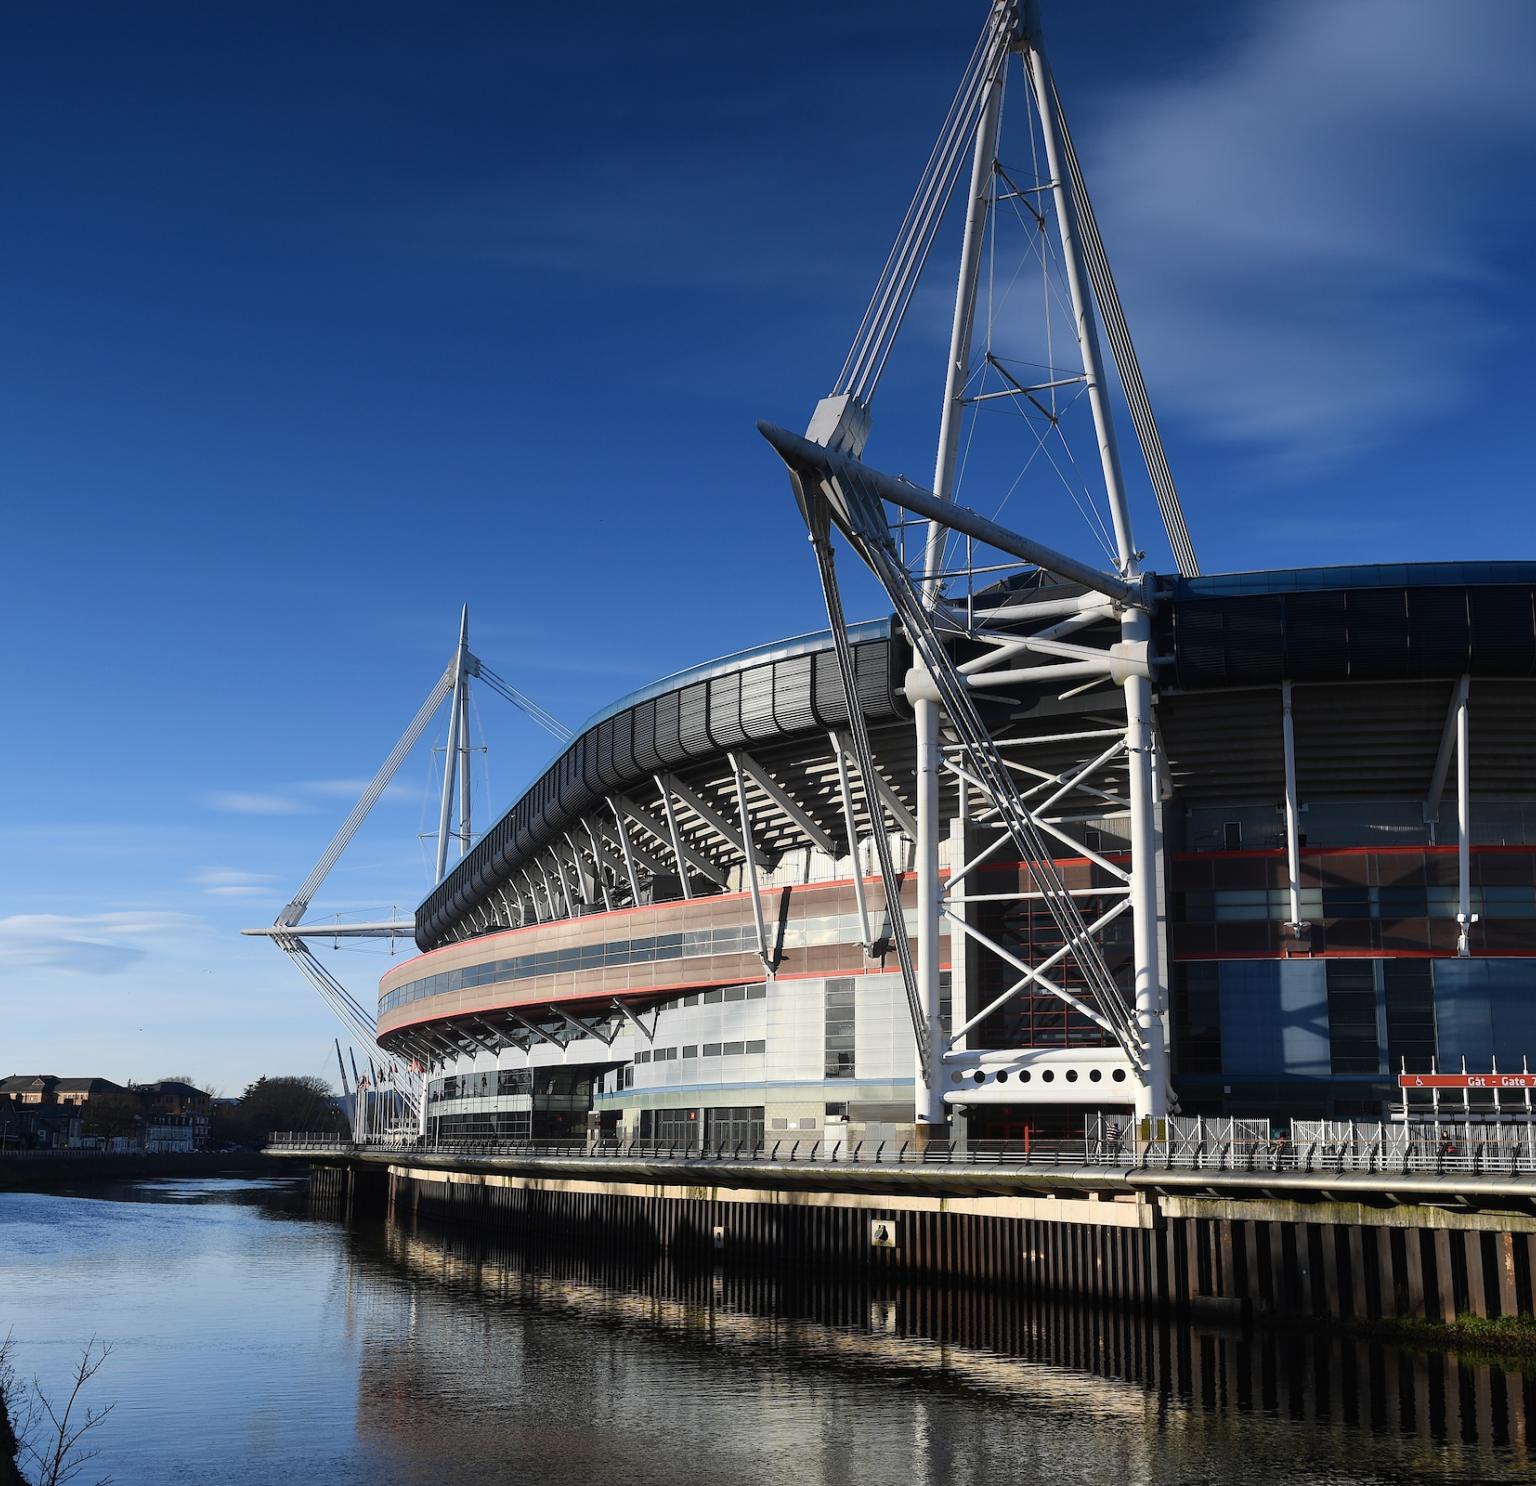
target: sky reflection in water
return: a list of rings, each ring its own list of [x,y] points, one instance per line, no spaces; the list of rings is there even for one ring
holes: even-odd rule
[[[94,1439],[117,1486],[165,1482],[253,1484],[288,1477],[337,1483],[625,1482],[627,1486],[845,1486],[849,1483],[1177,1483],[1282,1480],[1291,1485],[1530,1479],[1527,1426],[1536,1422],[1536,1386],[1518,1370],[1341,1341],[1171,1330],[1140,1318],[905,1287],[811,1286],[791,1274],[713,1272],[516,1249],[492,1236],[360,1221],[349,1226],[310,1207],[301,1182],[199,1181],[141,1183],[83,1194],[0,1194],[0,1327],[14,1330],[18,1367],[56,1390],[88,1336],[114,1344],[93,1401],[117,1405]]]

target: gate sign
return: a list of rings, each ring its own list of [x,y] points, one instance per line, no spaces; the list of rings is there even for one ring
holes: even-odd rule
[[[1398,1079],[1399,1087],[1405,1090],[1423,1089],[1428,1090],[1521,1090],[1536,1089],[1536,1073],[1426,1073],[1422,1074],[1401,1074]]]
[[[893,1249],[897,1248],[896,1225],[895,1221],[890,1219],[876,1219],[870,1221],[870,1246]]]

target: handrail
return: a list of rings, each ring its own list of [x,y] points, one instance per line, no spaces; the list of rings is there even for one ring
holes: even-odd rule
[[[1298,1146],[1284,1140],[1228,1141],[1211,1150],[1203,1142],[1127,1141],[1111,1145],[1091,1140],[1019,1143],[974,1141],[878,1142],[835,1140],[781,1140],[714,1144],[699,1140],[659,1143],[642,1140],[544,1141],[474,1137],[379,1140],[361,1143],[326,1133],[274,1132],[266,1149],[279,1153],[344,1155],[368,1151],[476,1158],[519,1157],[571,1160],[599,1159],[643,1162],[766,1161],[777,1165],[884,1167],[936,1166],[1159,1171],[1202,1170],[1219,1173],[1290,1172],[1323,1176],[1329,1173],[1401,1174],[1536,1175],[1536,1142],[1493,1138],[1468,1142],[1447,1136],[1392,1142],[1308,1141]]]

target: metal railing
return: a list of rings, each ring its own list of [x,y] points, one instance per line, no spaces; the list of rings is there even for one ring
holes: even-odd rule
[[[1445,1132],[1429,1138],[1406,1138],[1400,1130],[1368,1138],[1295,1142],[1283,1137],[1267,1140],[1058,1141],[1029,1143],[794,1139],[702,1146],[698,1142],[610,1141],[534,1141],[475,1137],[360,1144],[330,1135],[287,1132],[273,1134],[268,1149],[295,1154],[348,1154],[366,1150],[481,1159],[507,1158],[742,1163],[781,1165],[1004,1167],[1034,1169],[1118,1168],[1122,1170],[1254,1173],[1536,1176],[1536,1132],[1524,1125],[1510,1132]]]

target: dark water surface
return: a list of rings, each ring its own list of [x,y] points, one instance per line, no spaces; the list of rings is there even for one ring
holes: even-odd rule
[[[17,1368],[57,1391],[86,1338],[109,1340],[115,1351],[92,1386],[94,1402],[116,1405],[92,1441],[103,1450],[87,1480],[109,1472],[118,1486],[146,1483],[372,1483],[726,1486],[991,1486],[1012,1481],[1170,1486],[1209,1482],[1359,1483],[1532,1480],[1527,1429],[1536,1429],[1536,1380],[1518,1368],[1337,1339],[1186,1329],[1100,1311],[898,1286],[840,1286],[778,1273],[728,1273],[518,1248],[489,1236],[338,1219],[310,1206],[301,1181],[147,1181],[69,1195],[0,1193],[0,1332],[14,1331]]]

